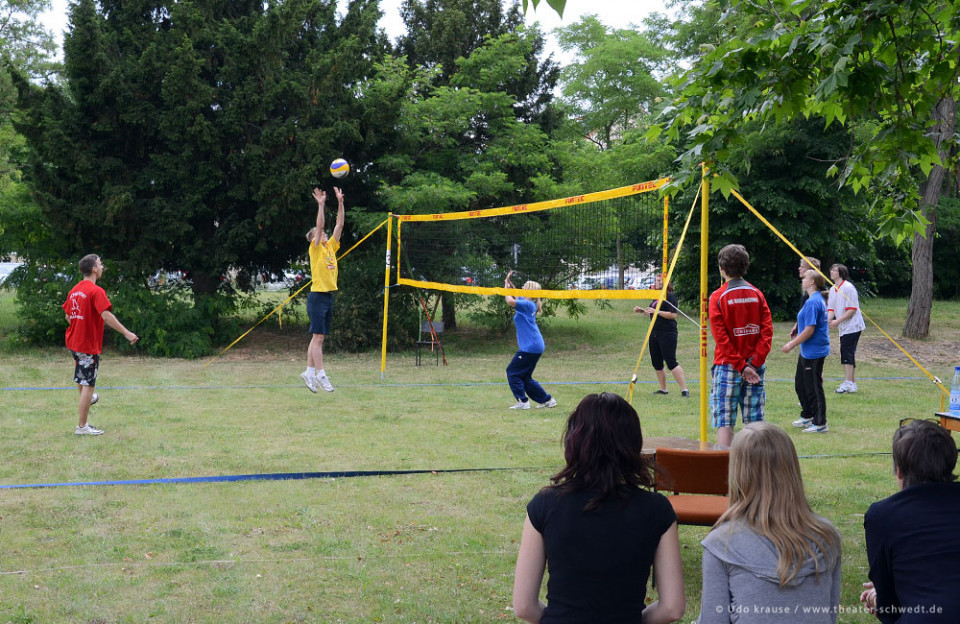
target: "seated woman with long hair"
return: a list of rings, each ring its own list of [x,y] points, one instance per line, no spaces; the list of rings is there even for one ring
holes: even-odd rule
[[[568,418],[563,438],[566,466],[528,504],[515,573],[513,606],[517,616],[531,623],[672,623],[683,616],[685,603],[676,517],[669,502],[661,495],[648,490],[653,486],[652,460],[642,454],[642,434],[638,414],[622,397],[609,393],[587,395]],[[646,589],[652,563],[660,600],[645,605]],[[546,605],[538,599],[546,564],[550,563]]]
[[[812,512],[805,495],[797,454],[789,436],[780,428],[764,422],[748,424],[734,439],[730,451],[729,476],[730,506],[703,541],[703,588],[700,624],[736,622],[740,624],[767,624],[778,620],[808,624],[833,623],[837,621],[841,582],[840,572],[841,538],[832,523]]]

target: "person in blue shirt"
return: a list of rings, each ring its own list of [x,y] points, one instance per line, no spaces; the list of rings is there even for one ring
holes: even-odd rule
[[[534,401],[538,408],[552,408],[557,406],[556,400],[542,388],[532,376],[536,366],[545,349],[544,341],[536,321],[536,315],[543,310],[540,299],[533,300],[505,295],[506,304],[516,309],[513,319],[516,327],[518,350],[506,370],[509,385],[517,401],[510,409],[530,409],[530,398]],[[541,290],[540,283],[528,281],[522,286],[522,290]],[[514,272],[510,270],[505,279],[504,288],[516,288],[510,279]]]
[[[830,343],[827,318],[825,280],[819,272],[809,269],[802,278],[802,288],[809,296],[797,316],[797,335],[780,349],[786,354],[799,345],[800,351],[797,364],[795,385],[801,406],[801,417],[792,423],[794,427],[801,428],[804,433],[828,433],[822,375],[825,358],[830,354]],[[823,296],[812,296],[818,293]]]

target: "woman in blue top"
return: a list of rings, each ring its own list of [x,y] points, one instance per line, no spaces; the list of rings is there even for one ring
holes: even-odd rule
[[[542,389],[539,383],[532,378],[533,371],[545,349],[544,341],[536,322],[536,314],[542,311],[541,299],[534,301],[521,297],[506,295],[505,299],[507,304],[517,310],[513,319],[516,327],[518,350],[506,370],[509,385],[518,402],[509,409],[530,409],[529,395],[539,408],[545,407],[550,408],[556,407],[557,401]],[[522,290],[541,290],[540,283],[528,281],[523,284]],[[515,288],[510,278],[515,271],[510,271],[505,278],[505,288]]]
[[[798,314],[797,322],[798,335],[782,347],[782,353],[788,353],[797,346],[801,346],[796,372],[796,387],[802,410],[800,418],[792,423],[794,427],[803,429],[803,433],[824,433],[828,432],[822,374],[825,357],[830,354],[830,344],[825,299],[828,294],[824,289],[826,281],[818,271],[808,270],[802,278],[802,288],[809,296]],[[819,292],[822,296],[812,296]]]

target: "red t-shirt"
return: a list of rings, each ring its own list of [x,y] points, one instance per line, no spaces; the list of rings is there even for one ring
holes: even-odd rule
[[[69,293],[66,301],[62,306],[69,320],[70,324],[66,332],[66,347],[72,351],[88,354],[100,354],[102,350],[104,327],[104,321],[101,315],[105,311],[110,310],[112,306],[103,288],[96,285],[93,281],[85,279],[79,282]]]

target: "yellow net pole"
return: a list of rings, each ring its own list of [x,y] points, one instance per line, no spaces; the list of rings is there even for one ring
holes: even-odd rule
[[[385,372],[387,349],[388,304],[390,287],[389,289],[391,258],[392,228],[392,213],[388,215],[387,226],[387,237],[385,257],[385,270],[383,302],[382,348],[381,359],[381,380],[385,379]]]
[[[669,262],[668,251],[668,222],[669,196],[665,194],[664,198],[663,221],[663,262],[662,266],[663,268],[662,273],[664,273]]]
[[[709,199],[710,187],[707,167],[703,164],[702,169],[701,211],[701,258],[700,301],[700,371],[700,443],[707,443],[707,416],[709,385],[707,351],[708,305],[708,271],[709,237],[708,233],[709,217]]]

